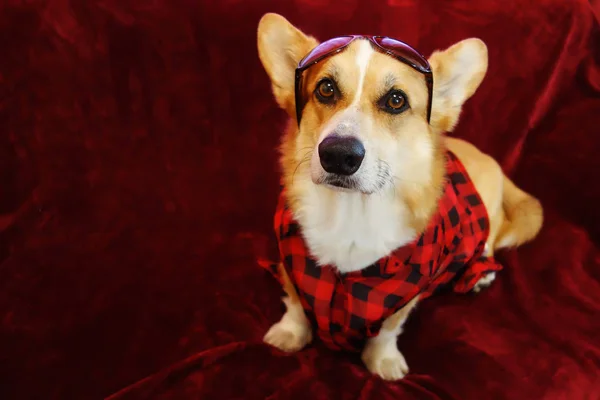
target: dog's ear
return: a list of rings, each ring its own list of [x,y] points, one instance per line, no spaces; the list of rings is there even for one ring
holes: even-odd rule
[[[295,70],[300,60],[319,43],[313,38],[304,34],[279,14],[268,13],[261,18],[258,27],[258,51],[259,57],[265,69],[271,80],[274,95],[280,107],[286,110],[290,116],[295,117],[294,83],[295,79]]]
[[[431,124],[436,131],[449,132],[453,130],[459,118],[462,106],[475,92],[481,83],[486,73],[488,65],[488,51],[484,42],[476,38],[471,38],[459,42],[443,51],[437,51],[432,54],[429,60],[434,76],[434,89],[432,109]]]

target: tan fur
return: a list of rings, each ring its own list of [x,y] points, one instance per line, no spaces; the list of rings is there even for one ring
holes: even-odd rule
[[[303,95],[305,105],[300,129],[295,119],[294,72],[297,63],[318,43],[315,39],[302,33],[281,16],[269,13],[261,19],[258,29],[258,47],[260,59],[271,80],[276,101],[291,116],[281,144],[282,182],[286,189],[291,209],[303,227],[305,236],[312,234],[324,241],[333,240],[340,242],[345,230],[330,234],[328,224],[343,223],[345,216],[335,223],[327,219],[311,226],[310,212],[321,212],[329,218],[340,208],[353,206],[357,198],[338,191],[319,188],[319,168],[316,150],[320,140],[338,129],[348,129],[365,143],[367,154],[374,154],[389,165],[390,181],[375,190],[359,189],[359,205],[367,209],[371,196],[392,196],[393,201],[383,204],[402,218],[407,227],[393,226],[392,232],[412,232],[412,238],[423,231],[434,213],[443,189],[445,173],[443,156],[446,149],[451,150],[464,164],[484,203],[490,217],[490,233],[487,245],[488,254],[501,247],[516,246],[536,236],[542,224],[542,208],[537,200],[514,185],[504,174],[496,161],[465,141],[444,137],[443,133],[452,131],[458,122],[463,103],[473,95],[483,80],[488,66],[487,47],[481,40],[474,38],[464,40],[443,51],[435,51],[429,60],[434,76],[433,110],[430,123],[426,121],[427,93],[423,75],[404,64],[376,51],[365,53],[364,43],[354,42],[344,51],[317,64],[303,74]],[[369,340],[363,352],[363,360],[370,371],[387,380],[401,379],[408,371],[406,361],[396,346],[396,337],[402,330],[402,325],[418,302],[418,297],[384,321],[379,335]],[[311,341],[310,326],[303,312],[297,294],[284,269],[281,265],[279,269],[284,279],[287,310],[281,321],[274,325],[265,336],[265,341],[285,351],[297,351]],[[392,77],[393,88],[405,92],[411,106],[400,114],[384,113],[377,104]],[[320,79],[334,76],[342,96],[332,105],[323,105],[316,100],[313,93]],[[350,216],[360,222],[348,228],[362,227],[361,208],[348,208],[358,214]],[[476,286],[476,292],[493,281],[492,275]],[[368,241],[366,234],[359,229],[361,240]],[[384,224],[393,222],[385,213]],[[368,211],[378,217],[376,208]],[[362,244],[352,242],[355,248]],[[306,200],[312,195],[312,203]]]
[[[540,201],[519,188],[505,175],[503,182],[503,208],[505,213],[505,217],[495,243],[496,248],[513,247],[518,246],[535,238],[541,229],[543,222],[543,209]]]
[[[292,352],[299,351],[312,341],[312,332],[310,324],[305,315],[297,293],[283,265],[279,263],[278,271],[283,281],[283,287],[287,296],[283,300],[287,308],[286,312],[278,323],[274,324],[264,337],[265,342],[285,352]]]
[[[295,288],[292,282],[283,265],[283,264],[279,263],[277,267],[279,275],[280,275],[283,282],[283,288],[286,294],[289,298],[291,304],[296,304],[300,303],[299,297]]]
[[[487,71],[488,63],[488,54],[487,47],[481,39],[471,38],[460,42],[443,51],[435,51],[428,60],[434,73],[434,88],[432,118],[431,124],[437,133],[452,132],[459,119],[462,104],[472,96],[481,83]],[[477,68],[471,75],[461,75],[460,70],[466,67],[473,59],[477,60]]]
[[[262,17],[258,27],[257,44],[259,57],[268,74],[271,79],[273,92],[278,104],[291,115],[293,115],[294,103],[294,70],[298,62],[313,48],[318,44],[314,38],[305,35],[279,15],[270,13]]]
[[[490,221],[490,233],[488,241],[490,245],[489,255],[493,255],[494,250],[498,248],[518,246],[534,238],[541,228],[543,221],[543,212],[542,207],[538,200],[518,188],[509,178],[504,175],[500,166],[493,158],[485,154],[468,142],[455,138],[445,137],[446,147],[453,152],[462,162],[474,183],[480,195],[488,213]]]

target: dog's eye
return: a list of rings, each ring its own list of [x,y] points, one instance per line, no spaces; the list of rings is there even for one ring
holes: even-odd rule
[[[405,98],[399,93],[397,92],[390,95],[386,103],[387,106],[392,109],[397,110],[403,107],[405,102]]]
[[[382,98],[382,107],[384,111],[394,114],[400,113],[407,108],[408,104],[405,94],[401,91],[397,90],[392,91]]]
[[[334,99],[335,93],[335,86],[333,82],[329,79],[324,79],[317,85],[316,92],[317,98],[324,103],[330,103]]]

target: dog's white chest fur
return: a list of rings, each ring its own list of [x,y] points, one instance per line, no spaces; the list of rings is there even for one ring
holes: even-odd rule
[[[311,255],[316,258],[319,265],[333,265],[341,272],[350,272],[360,270],[370,265],[399,247],[408,243],[415,237],[415,231],[406,224],[408,210],[394,198],[393,193],[383,193],[375,195],[365,195],[358,193],[335,192],[325,188],[314,187],[303,197],[301,206],[296,216],[302,228],[302,231]]]

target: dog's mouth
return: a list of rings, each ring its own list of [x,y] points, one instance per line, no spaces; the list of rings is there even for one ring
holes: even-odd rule
[[[357,174],[349,176],[330,173],[322,173],[317,178],[313,177],[313,183],[324,186],[332,190],[340,192],[356,192],[369,195],[382,190],[391,184],[391,175],[387,163],[383,162],[378,162],[377,171],[373,178],[366,181],[364,174],[361,176]]]
[[[350,177],[335,175],[327,175],[323,180],[322,184],[334,189],[348,191],[358,191],[358,185],[355,179]]]

